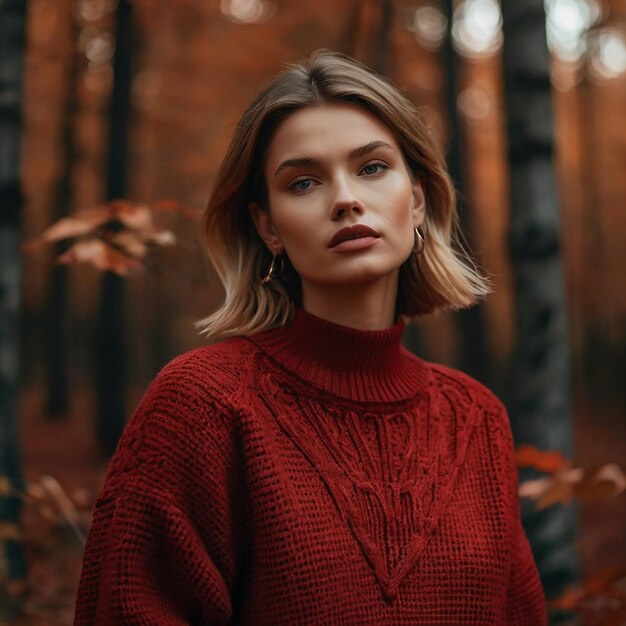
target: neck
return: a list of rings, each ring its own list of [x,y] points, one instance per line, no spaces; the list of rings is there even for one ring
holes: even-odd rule
[[[303,309],[308,312],[318,317],[340,325],[362,330],[382,330],[392,327],[397,320],[395,315],[398,280],[398,271],[374,281],[348,285],[317,285],[303,281]]]

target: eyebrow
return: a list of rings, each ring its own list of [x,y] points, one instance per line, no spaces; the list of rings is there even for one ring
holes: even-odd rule
[[[313,167],[320,166],[321,162],[319,159],[311,157],[301,157],[284,160],[278,167],[275,172],[274,176],[276,176],[282,171],[291,167]],[[366,155],[380,148],[395,150],[389,143],[381,140],[375,140],[351,150],[347,158],[351,159]]]

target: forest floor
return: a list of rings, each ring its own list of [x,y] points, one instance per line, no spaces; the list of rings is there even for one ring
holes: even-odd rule
[[[68,413],[63,419],[52,420],[44,418],[42,391],[25,392],[22,402],[22,448],[24,473],[31,495],[25,498],[23,521],[29,572],[24,593],[23,614],[19,619],[3,621],[0,613],[0,626],[64,626],[72,624],[75,594],[79,579],[84,541],[91,519],[91,509],[101,485],[107,461],[95,442],[93,419],[94,412],[93,397],[85,392],[74,393]],[[591,505],[580,506],[578,550],[583,576],[587,578],[606,568],[623,566],[626,561],[626,491],[619,496]],[[590,411],[577,418],[576,433],[576,465],[592,469],[611,462],[624,466],[624,421],[621,415],[603,415],[601,420]],[[590,614],[575,623],[593,626],[606,623],[600,617],[592,618]],[[616,626],[626,624],[625,619],[612,622]]]

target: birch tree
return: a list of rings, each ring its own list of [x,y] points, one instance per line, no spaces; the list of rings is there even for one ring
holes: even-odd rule
[[[512,427],[517,444],[529,443],[545,450],[558,450],[572,457],[572,435],[568,338],[561,259],[558,201],[553,160],[554,150],[549,54],[547,49],[543,0],[503,0],[502,5],[504,36],[503,63],[508,124],[511,218],[509,246],[515,280],[515,303],[517,340],[516,363],[512,384]],[[577,578],[577,561],[574,549],[575,525],[575,508],[557,505],[543,511],[523,510],[524,521],[548,598],[558,595]]]

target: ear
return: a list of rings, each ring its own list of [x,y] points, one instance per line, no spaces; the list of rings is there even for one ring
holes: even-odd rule
[[[263,208],[256,202],[249,203],[249,212],[255,224],[257,232],[268,248],[274,254],[278,254],[283,248],[280,237],[268,210]]]
[[[425,189],[426,178],[424,172],[420,172],[411,176],[412,180],[413,200],[412,214],[414,227],[417,227],[421,225],[424,219],[426,206]]]

